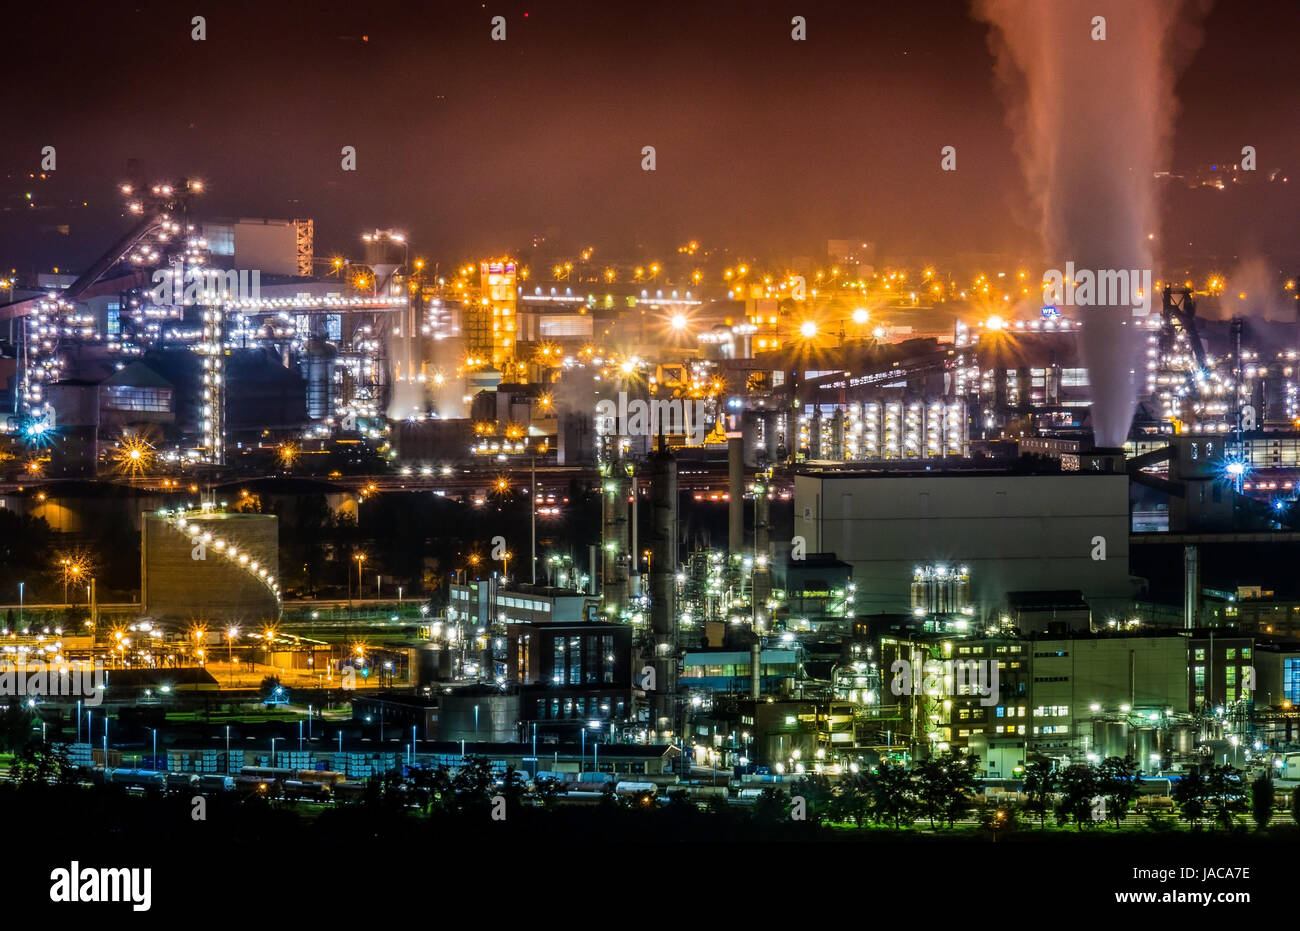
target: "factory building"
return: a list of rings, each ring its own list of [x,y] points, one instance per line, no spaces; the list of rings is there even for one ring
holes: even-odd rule
[[[858,614],[911,613],[917,567],[938,566],[968,569],[972,617],[986,620],[1000,612],[1008,592],[1080,590],[1094,610],[1129,603],[1136,592],[1128,570],[1128,477],[1121,474],[1072,474],[1012,475],[1004,473],[807,473],[795,476],[794,530],[810,551],[833,552],[852,567]]]
[[[572,624],[595,619],[599,599],[571,589],[521,583],[504,585],[496,578],[462,583],[451,583],[449,595],[452,620],[461,619],[482,628],[495,623],[553,623]]]
[[[214,261],[218,266],[245,269],[258,269],[262,275],[311,276],[314,256],[314,222],[309,219],[293,219],[240,218],[208,220],[202,224],[202,233]]]
[[[799,653],[794,649],[764,649],[760,652],[758,677],[753,676],[753,650],[709,650],[685,652],[682,661],[682,673],[678,683],[686,690],[696,689],[724,693],[753,693],[753,683],[757,682],[760,694],[765,695],[791,691],[800,670]]]
[[[1172,634],[1165,636],[1080,637],[1065,639],[1037,639],[1032,642],[1030,687],[1026,702],[1030,714],[1026,731],[1031,751],[1048,753],[1068,751],[1123,756],[1130,752],[1145,767],[1159,730],[1169,730],[1169,717],[1189,713],[1189,678],[1188,645],[1186,638]],[[1132,729],[1135,745],[1121,748],[1115,743],[1121,735],[1125,740]],[[1138,757],[1138,748],[1148,756]]]
[[[807,553],[804,559],[776,560],[774,585],[786,593],[787,626],[794,629],[816,631],[849,631],[855,606],[854,598],[856,591],[852,578],[852,568],[833,554]]]
[[[1281,702],[1282,696],[1276,686],[1281,684],[1272,677],[1274,687],[1268,695],[1259,694],[1260,685],[1255,656],[1256,645],[1253,637],[1211,633],[1204,637],[1193,638],[1188,645],[1191,655],[1190,708],[1203,711],[1252,699],[1261,700],[1267,704]]]
[[[1268,690],[1250,693],[1266,707],[1283,701],[1286,660],[1296,654],[1259,646],[1250,637],[1197,635],[1190,638],[1172,630],[1158,634],[1087,634],[955,639],[937,635],[885,636],[881,642],[883,680],[877,713],[882,724],[910,737],[913,747],[965,748],[979,756],[985,775],[1008,777],[1032,755],[1073,759],[1132,756],[1145,770],[1170,765],[1173,754],[1190,754],[1196,739],[1216,736],[1214,725],[1199,725],[1193,714],[1216,705],[1228,718],[1244,709],[1248,697],[1242,686],[1258,660],[1269,666],[1257,680]]]
[[[518,689],[518,722],[527,731],[535,725],[538,732],[573,739],[585,728],[616,733],[638,718],[638,693],[632,678],[632,629],[627,625],[596,623],[512,623],[507,626],[506,646],[508,682]]]

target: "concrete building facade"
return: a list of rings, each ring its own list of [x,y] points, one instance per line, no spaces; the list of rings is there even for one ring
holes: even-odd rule
[[[821,472],[795,475],[794,530],[810,552],[832,553],[852,566],[858,614],[910,612],[910,589],[917,566],[966,567],[970,574],[970,594],[977,618],[987,619],[999,613],[1009,591],[1081,590],[1094,611],[1121,610],[1136,592],[1128,570],[1129,509],[1127,476],[1121,474],[893,473],[874,474]]]

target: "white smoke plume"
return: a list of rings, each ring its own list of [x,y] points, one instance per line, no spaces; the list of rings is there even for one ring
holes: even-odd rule
[[[1009,114],[1029,188],[1040,213],[1046,267],[1061,269],[1071,260],[1079,269],[1153,269],[1152,245],[1158,222],[1154,170],[1164,167],[1175,111],[1173,88],[1177,69],[1195,47],[1195,26],[1207,4],[1174,0],[974,0],[975,15],[994,26],[990,39],[999,78],[1008,91]],[[1117,448],[1126,440],[1136,402],[1133,372],[1138,368],[1142,344],[1134,333],[1131,307],[1091,307],[1083,309],[1082,351],[1091,381],[1093,431],[1098,445]],[[1096,17],[1104,17],[1105,39],[1099,39]]]

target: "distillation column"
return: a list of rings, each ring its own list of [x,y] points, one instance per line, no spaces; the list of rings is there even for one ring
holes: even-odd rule
[[[769,492],[770,488],[770,472],[759,472],[754,489],[755,515],[754,542],[754,561],[752,573],[752,610],[755,633],[763,633],[767,628],[767,622],[770,616],[767,604],[771,594],[771,567],[770,538],[771,525]]]
[[[618,620],[629,604],[629,534],[628,499],[630,492],[630,481],[626,463],[616,459],[604,462],[601,467],[604,479],[602,499],[603,505],[602,535],[603,539],[602,581],[603,611],[611,619]]]

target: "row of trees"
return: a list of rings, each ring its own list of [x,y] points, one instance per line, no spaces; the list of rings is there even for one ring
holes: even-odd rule
[[[1032,762],[1025,772],[1023,804],[981,805],[977,802],[976,757],[947,754],[911,766],[883,764],[873,771],[851,774],[833,785],[825,776],[808,776],[794,784],[788,797],[780,789],[769,789],[758,800],[755,816],[769,821],[788,816],[790,799],[803,798],[809,820],[863,823],[869,820],[898,829],[924,817],[932,827],[953,827],[957,821],[977,814],[979,822],[994,829],[1017,825],[1021,812],[1037,819],[1043,828],[1050,813],[1060,826],[1072,824],[1080,830],[1111,822],[1118,828],[1138,798],[1139,768],[1130,758],[1109,757],[1096,764],[1076,764],[1057,770],[1049,759]],[[1241,771],[1224,764],[1191,769],[1174,784],[1171,795],[1181,817],[1195,827],[1206,821],[1224,829],[1235,828],[1248,810],[1259,830],[1267,827],[1276,813],[1277,789],[1271,778],[1263,776],[1248,787]],[[1291,792],[1290,807],[1293,820],[1300,826],[1300,789]]]
[[[925,818],[932,829],[955,827],[958,821],[974,817],[981,826],[996,831],[1016,828],[1023,813],[1045,826],[1049,812],[1060,826],[1072,825],[1081,830],[1112,821],[1118,828],[1137,796],[1138,770],[1131,759],[1111,757],[1098,764],[1079,764],[1056,770],[1049,761],[1035,761],[1026,770],[1024,803],[991,805],[978,800],[977,758],[948,753],[907,767],[883,763],[874,770],[849,774],[834,784],[823,774],[808,774],[793,784],[788,795],[780,787],[769,787],[757,798],[748,820],[757,825],[836,822],[863,825],[869,822],[899,830]],[[473,757],[455,769],[441,766],[411,769],[406,777],[396,772],[369,780],[356,805],[397,816],[415,806],[426,814],[486,816],[498,805],[511,812],[530,807],[553,811],[566,791],[563,783],[542,778],[531,785],[516,769],[497,770],[486,757]],[[1181,817],[1195,827],[1206,821],[1227,830],[1238,827],[1248,810],[1261,831],[1273,820],[1279,791],[1267,775],[1247,786],[1241,772],[1232,767],[1212,765],[1185,773],[1172,790]],[[75,775],[62,748],[29,743],[18,750],[11,776],[22,783],[72,784]],[[616,798],[612,782],[602,785],[601,807],[650,812],[696,808],[681,790],[668,791],[668,806],[658,806],[649,795]],[[720,798],[709,804],[714,813],[744,820],[743,812],[728,809]],[[1300,826],[1300,791],[1289,793],[1291,818]]]
[[[956,755],[950,752],[915,764],[911,769],[896,765],[881,764],[877,769],[850,774],[834,785],[825,775],[807,775],[793,785],[790,796],[805,799],[807,821],[851,821],[860,826],[868,820],[898,828],[909,825],[918,817],[927,818],[932,828],[946,825],[951,827],[974,811],[977,788],[977,757]],[[787,801],[784,792],[774,788],[765,791],[756,801],[754,818],[771,821],[785,816]]]

